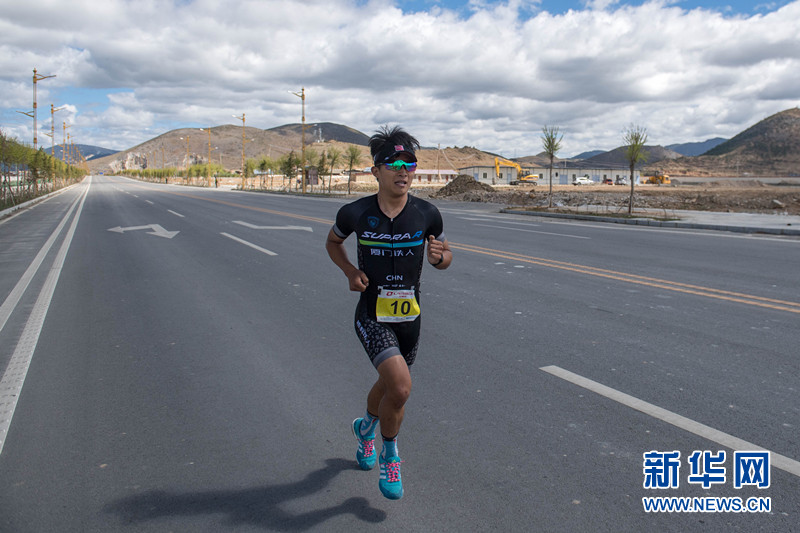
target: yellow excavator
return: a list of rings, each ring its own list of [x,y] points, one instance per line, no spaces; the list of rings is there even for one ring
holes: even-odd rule
[[[517,180],[508,182],[512,185],[524,185],[522,184],[538,185],[539,174],[525,174],[525,173],[520,165],[512,161],[499,157],[495,157],[495,162],[496,174],[499,179],[501,162],[506,166],[511,166],[517,170]]]
[[[654,175],[647,178],[646,183],[657,184],[659,185],[664,184],[671,184],[670,176],[661,172],[656,172]]]

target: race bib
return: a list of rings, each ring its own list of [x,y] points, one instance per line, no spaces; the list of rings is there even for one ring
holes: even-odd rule
[[[378,322],[406,322],[415,320],[420,314],[420,309],[413,289],[391,289],[379,288],[377,299],[376,312],[376,318]]]

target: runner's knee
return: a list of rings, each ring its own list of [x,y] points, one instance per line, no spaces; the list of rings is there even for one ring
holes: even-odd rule
[[[398,383],[400,384],[394,384],[386,390],[385,398],[396,408],[402,408],[410,396],[411,390],[411,384]]]

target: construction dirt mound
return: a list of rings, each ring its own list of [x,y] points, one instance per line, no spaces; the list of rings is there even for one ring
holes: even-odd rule
[[[434,198],[445,198],[474,191],[481,192],[495,192],[495,189],[487,184],[476,181],[472,176],[460,174],[441,189],[430,196]]]

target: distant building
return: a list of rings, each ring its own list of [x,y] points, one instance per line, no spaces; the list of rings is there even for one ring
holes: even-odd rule
[[[567,185],[572,183],[572,180],[580,176],[587,176],[594,182],[601,183],[608,178],[612,179],[615,183],[621,180],[630,180],[630,169],[592,168],[571,168],[567,166],[566,168],[553,167],[553,184]],[[549,183],[549,168],[545,167],[536,167],[531,169],[531,174],[540,174],[540,183]],[[640,184],[640,170],[634,170],[634,184]]]
[[[593,181],[599,184],[608,177],[616,182],[620,179],[629,180],[631,171],[625,169],[581,168],[554,167],[552,173],[553,185],[570,185],[573,179],[579,176],[587,176]],[[459,170],[461,174],[471,175],[477,181],[491,185],[508,185],[518,179],[516,168],[501,165],[499,176],[494,165],[464,167]],[[524,167],[525,173],[539,175],[539,185],[549,184],[549,167]],[[640,183],[640,173],[638,169],[634,173],[635,183]]]
[[[455,170],[427,169],[417,169],[415,173],[415,183],[423,182],[432,183],[446,183],[458,176],[460,172]]]
[[[459,174],[471,175],[477,181],[491,185],[509,185],[511,181],[517,180],[517,172],[516,168],[508,166],[500,166],[500,172],[498,176],[497,169],[492,165],[483,165],[481,166],[472,166],[459,169]]]
[[[424,169],[417,169],[415,172],[415,178],[412,184],[435,183],[440,183],[445,184],[459,175],[460,171],[450,170]],[[376,179],[367,168],[367,171],[353,171],[353,181],[366,182],[373,181]]]

